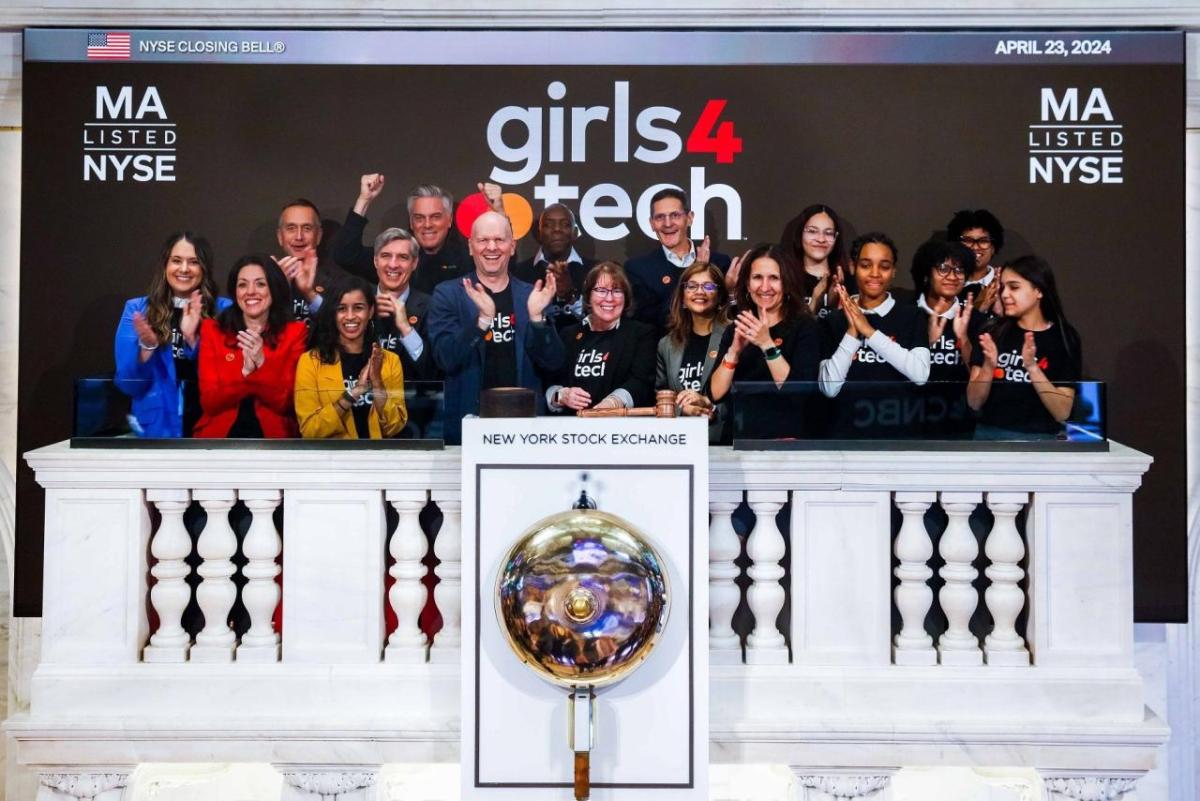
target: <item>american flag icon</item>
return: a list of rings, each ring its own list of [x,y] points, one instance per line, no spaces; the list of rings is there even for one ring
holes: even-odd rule
[[[118,60],[131,58],[131,34],[127,32],[110,32],[106,33],[88,33],[86,55],[88,59]]]

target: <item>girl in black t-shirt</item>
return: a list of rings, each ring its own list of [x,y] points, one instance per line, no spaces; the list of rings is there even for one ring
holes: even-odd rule
[[[830,206],[815,204],[805,208],[787,224],[781,238],[782,267],[793,272],[799,281],[804,301],[812,313],[819,318],[824,318],[837,307],[838,299],[837,286],[852,282],[844,246],[840,218]]]
[[[632,289],[623,268],[614,262],[606,261],[595,265],[585,277],[582,288],[583,308],[586,316],[581,324],[565,328],[561,333],[566,357],[545,395],[551,412],[572,414],[586,408],[604,409],[649,406],[653,401],[655,358],[655,333],[652,327],[627,316],[631,311]]]
[[[926,316],[913,304],[898,302],[889,291],[895,277],[896,245],[886,234],[875,232],[859,236],[852,245],[853,270],[860,292],[853,296],[840,286],[841,308],[826,319],[825,357],[820,364],[820,389],[825,396],[835,399],[830,433],[837,438],[892,438],[912,436],[921,432],[912,424],[912,387],[927,382],[930,366]]]
[[[724,333],[718,355],[719,362],[711,374],[711,392],[714,402],[723,400],[736,382],[771,382],[779,389],[786,384],[811,383],[816,378],[819,347],[817,324],[804,302],[796,275],[782,266],[782,255],[776,246],[759,245],[744,258],[736,286],[737,308],[741,310]],[[735,410],[735,437],[766,438],[799,435],[802,430],[801,391],[797,393],[768,391],[742,403]]]
[[[971,372],[967,395],[971,408],[980,411],[980,426],[976,438],[1003,438],[1012,434],[1046,436],[1057,434],[1071,414],[1076,391],[1073,385],[1081,377],[1081,344],[1077,333],[1065,318],[1051,267],[1041,258],[1028,256],[1017,259],[1003,268],[1000,277],[1000,298],[1004,315],[984,327],[971,359]]]
[[[975,255],[960,243],[931,239],[919,247],[913,257],[911,273],[917,293],[916,305],[926,315],[930,358],[929,382],[919,395],[922,401],[920,412],[926,438],[968,438],[975,422],[966,405],[965,392],[971,348],[970,326],[975,319],[972,293],[962,294],[965,279],[975,264]]]
[[[728,325],[726,312],[729,296],[720,270],[709,263],[696,261],[681,273],[672,301],[668,319],[668,332],[657,344],[656,390],[669,389],[677,392],[676,405],[683,416],[706,416],[710,418],[710,443],[718,443],[721,433],[721,410],[711,400],[708,385],[723,334]]]

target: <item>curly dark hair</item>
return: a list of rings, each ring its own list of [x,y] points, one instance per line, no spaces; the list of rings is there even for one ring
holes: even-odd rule
[[[318,311],[308,338],[308,349],[317,351],[322,363],[333,364],[339,361],[340,348],[336,317],[337,309],[345,295],[357,291],[362,292],[371,310],[363,340],[368,345],[376,340],[373,316],[375,301],[375,288],[359,276],[347,275],[338,277],[323,293],[323,303]]]

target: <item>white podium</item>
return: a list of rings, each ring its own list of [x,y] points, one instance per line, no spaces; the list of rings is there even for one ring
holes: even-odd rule
[[[708,740],[707,553],[708,531],[707,425],[701,419],[464,419],[462,452],[463,496],[462,798],[478,799],[572,799],[573,753],[568,744],[568,692],[540,678],[509,649],[495,612],[495,583],[502,559],[519,536],[538,520],[570,509],[584,485],[599,509],[625,519],[649,538],[667,565],[672,594],[667,624],[649,658],[623,681],[597,691],[594,748],[591,755],[591,798],[597,801],[708,799]]]

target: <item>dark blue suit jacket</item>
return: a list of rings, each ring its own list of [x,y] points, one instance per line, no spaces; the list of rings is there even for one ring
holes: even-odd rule
[[[469,414],[478,414],[483,381],[486,350],[485,334],[477,325],[479,311],[458,280],[449,280],[435,286],[427,319],[427,346],[432,348],[435,362],[445,373],[445,437],[447,444],[461,443],[461,418]],[[510,276],[516,325],[516,376],[518,385],[533,390],[538,400],[539,411],[546,411],[540,378],[534,366],[547,370],[557,370],[563,359],[563,344],[550,324],[531,324],[526,307],[533,286]],[[473,272],[468,277],[478,284],[478,274]]]
[[[624,266],[633,290],[634,309],[633,318],[653,325],[660,336],[665,332],[672,296],[677,289],[678,277],[682,270],[668,261],[661,245],[657,243],[650,253],[629,260]],[[731,260],[728,255],[712,252],[709,260],[724,273],[728,270]]]

